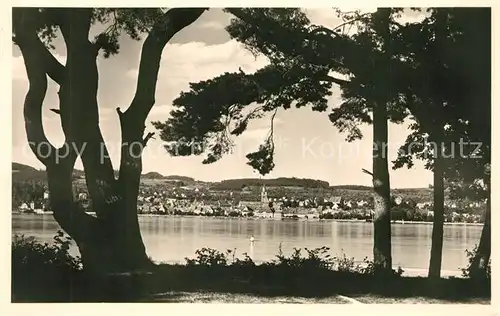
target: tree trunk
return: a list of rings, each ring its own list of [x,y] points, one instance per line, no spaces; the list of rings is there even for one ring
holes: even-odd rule
[[[491,184],[487,183],[487,187],[488,193],[485,215],[483,228],[476,254],[474,258],[472,263],[471,268],[472,273],[483,273],[487,267],[489,263],[491,254],[491,192],[490,185]]]
[[[123,216],[126,205],[119,203],[109,210],[116,212],[117,216],[104,219],[97,218],[96,223],[93,228],[93,235],[78,244],[82,257],[82,261],[85,269],[94,273],[100,273],[128,271],[146,268],[151,264],[147,256],[137,221],[137,216],[135,216],[135,220],[128,216]]]
[[[432,240],[428,278],[440,278],[441,267],[442,263],[442,252],[444,228],[444,163],[442,155],[442,146],[440,141],[435,141],[436,145],[436,152],[434,157],[433,184],[433,208],[434,212],[433,221]]]
[[[387,150],[388,136],[387,110],[384,103],[373,106],[373,174],[374,200],[374,216],[373,220],[374,226],[374,244],[373,248],[374,262],[377,268],[388,270],[392,269],[391,240],[391,223],[390,210],[391,206],[390,199],[390,184],[388,166]]]
[[[75,241],[79,248],[84,269],[96,274],[111,272],[135,270],[148,267],[150,263],[145,250],[138,223],[136,198],[137,193],[110,202],[102,201],[97,205],[106,205],[106,212],[95,212],[99,214],[106,214],[106,216],[93,217],[85,212],[74,200],[72,189],[72,175],[76,154],[73,158],[67,157],[47,166],[47,171],[51,208],[54,213],[54,217],[60,225]],[[114,194],[120,195],[121,191]]]
[[[145,250],[138,223],[137,212],[137,205],[133,199],[126,198],[110,203],[101,202],[107,204],[106,214],[111,214],[105,217],[94,217],[86,213],[78,204],[73,201],[72,180],[73,163],[69,168],[64,162],[47,167],[51,208],[54,213],[54,217],[60,225],[75,241],[79,248],[84,269],[93,273],[102,273],[134,270],[148,267],[150,263]],[[135,216],[131,216],[132,210],[136,210]]]

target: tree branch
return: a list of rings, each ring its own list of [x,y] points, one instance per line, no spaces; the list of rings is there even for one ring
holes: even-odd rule
[[[323,79],[321,80],[331,82],[339,85],[342,86],[350,83],[350,81],[338,78],[333,77],[329,75],[327,75],[321,78]]]
[[[178,32],[198,19],[207,8],[175,8],[167,11],[153,26],[142,46],[137,85],[134,97],[128,109],[124,113],[117,109],[120,120],[122,136],[122,145],[119,175],[119,184],[122,195],[128,198],[137,197],[142,169],[142,151],[144,147],[154,134],[149,132],[144,139],[145,122],[149,113],[155,102],[156,86],[163,49],[171,38]],[[135,214],[137,209],[129,209],[128,213]]]
[[[52,54],[39,39],[37,35],[35,40],[33,40],[33,44],[31,48],[32,49],[36,50],[40,57],[41,61],[45,68],[49,77],[58,84],[62,84],[64,80],[66,69]]]
[[[328,34],[329,35],[334,36],[336,37],[340,35],[338,34],[331,29],[321,26],[316,28],[310,33],[313,35],[317,35],[317,33],[323,32]]]
[[[21,45],[30,50],[40,58],[40,62],[44,67],[50,78],[60,85],[63,82],[65,74],[65,68],[50,52],[37,35],[35,26],[36,12],[31,9],[23,8],[13,8],[13,30],[15,34],[14,39],[14,43],[20,47]]]
[[[355,18],[344,22],[336,26],[332,29],[332,32],[345,26],[349,24],[351,24],[358,21],[362,18],[367,15],[371,14],[373,13],[364,13],[359,15]]]
[[[181,30],[196,21],[207,8],[175,8],[166,12],[152,28],[142,47],[137,85],[135,95],[130,106],[124,114],[128,116],[134,117],[136,122],[143,125],[155,101],[155,97],[156,87],[162,52],[165,46],[172,37]]]
[[[97,94],[99,80],[95,48],[89,39],[89,33],[93,11],[92,8],[66,8],[58,10],[58,21],[67,49],[67,67],[71,69],[67,76],[67,80],[61,87],[59,93],[60,101],[61,119],[66,138],[78,149],[85,170],[86,182],[90,194],[93,208],[99,218],[106,218],[118,209],[112,205],[119,205],[124,197],[118,193],[116,189],[117,185],[110,156],[100,129],[99,122]]]
[[[273,145],[273,149],[274,147],[274,143],[273,139],[274,133],[274,120],[278,110],[278,108],[276,108],[276,109],[272,115],[270,121],[270,134],[269,136]]]
[[[153,132],[149,132],[144,138],[142,142],[143,143],[143,147],[145,147],[146,146],[148,141],[153,138],[154,140],[153,136],[156,134]]]
[[[13,26],[15,34],[15,42],[20,48],[24,61],[29,82],[29,89],[26,95],[24,105],[24,110],[25,128],[30,148],[35,155],[46,167],[56,155],[56,148],[48,141],[43,127],[42,116],[42,108],[47,90],[47,73],[57,82],[61,82],[64,74],[64,68],[45,47],[37,35],[34,21],[36,12],[31,9],[21,8],[15,8],[13,11]]]
[[[48,140],[43,129],[42,116],[42,106],[47,90],[47,72],[54,81],[60,84],[63,80],[65,69],[51,54],[39,39],[33,26],[31,13],[36,12],[29,9],[14,8],[13,13],[14,26],[16,35],[15,43],[20,47],[26,69],[29,82],[29,87],[24,104],[24,111],[25,127],[30,147],[37,158],[46,166],[49,189],[51,197],[50,202],[51,208],[54,212],[54,217],[61,227],[73,237],[79,243],[91,230],[90,225],[94,225],[95,220],[89,215],[77,208],[73,200],[72,183],[72,173],[77,155],[74,147],[65,141],[63,147],[56,149]],[[57,114],[58,110],[52,109]]]
[[[47,172],[48,184],[50,195],[50,207],[54,213],[54,217],[63,230],[72,236],[80,247],[83,242],[88,240],[95,231],[96,219],[87,213],[74,201],[73,194],[72,174],[77,155],[73,147],[69,146],[69,152],[64,155],[60,154],[61,160],[56,163],[47,165]]]
[[[24,110],[25,128],[27,135],[29,145],[32,151],[35,155],[43,164],[47,166],[49,162],[53,159],[56,153],[55,147],[50,143],[45,134],[42,121],[42,108],[47,89],[47,76],[44,68],[38,57],[38,54],[22,43],[19,43],[23,57],[29,82],[29,89],[26,95],[24,105]]]
[[[369,175],[373,177],[373,173],[369,171],[368,170],[363,168],[362,171],[364,173]]]
[[[48,76],[55,82],[59,85],[63,83],[65,77],[66,69],[49,51],[38,38],[37,40],[38,52],[39,50],[41,58],[43,58],[43,63],[45,66]]]

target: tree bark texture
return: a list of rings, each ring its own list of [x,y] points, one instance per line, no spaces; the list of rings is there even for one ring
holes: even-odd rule
[[[472,263],[471,270],[472,273],[484,273],[489,263],[491,255],[491,188],[491,183],[486,183],[487,187],[488,193],[483,227],[477,251]]]
[[[433,208],[434,214],[433,218],[432,241],[428,277],[437,279],[441,277],[442,255],[444,227],[444,169],[445,167],[442,152],[441,137],[436,137],[434,143],[435,143],[436,151],[434,158],[433,183]]]
[[[374,262],[377,267],[386,270],[392,269],[391,238],[391,220],[390,211],[391,207],[390,192],[390,182],[388,168],[387,148],[388,140],[387,112],[385,104],[376,104],[373,109],[373,176],[374,198],[374,216],[373,220],[374,226],[374,244],[373,248]]]

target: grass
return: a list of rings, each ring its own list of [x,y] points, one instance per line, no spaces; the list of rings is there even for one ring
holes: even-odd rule
[[[293,296],[283,296],[267,297],[245,294],[223,293],[201,292],[167,292],[156,294],[153,296],[144,300],[143,302],[185,303],[221,303],[232,304],[236,303],[249,304],[301,304],[347,304],[347,301],[337,296],[333,296],[324,298],[308,298]]]
[[[491,303],[489,298],[475,298],[459,301],[454,301],[425,297],[398,298],[379,296],[369,294],[362,296],[347,297],[338,295],[323,297],[315,297],[285,296],[267,297],[245,294],[223,293],[201,292],[167,292],[163,293],[158,293],[142,302],[186,303],[221,303],[232,304],[236,303],[251,304],[257,303],[260,304],[337,304],[431,304],[476,304],[487,305]]]
[[[432,298],[428,297],[411,297],[407,298],[403,297],[387,297],[368,294],[363,296],[353,297],[356,300],[363,304],[476,304],[487,305],[491,303],[491,300],[488,298],[472,298],[464,299],[457,301],[445,299]]]

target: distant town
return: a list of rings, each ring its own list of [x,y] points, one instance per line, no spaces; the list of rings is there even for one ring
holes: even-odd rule
[[[330,187],[327,182],[309,179],[284,178],[272,179],[236,179],[213,183],[200,182],[188,177],[175,176],[165,177],[157,173],[144,174],[138,201],[138,213],[144,215],[195,216],[228,217],[253,219],[332,220],[348,220],[371,221],[373,217],[373,203],[370,188],[362,186],[342,186]],[[50,196],[43,178],[43,172],[25,165],[15,164],[13,168],[13,212],[39,214],[48,214],[52,213],[48,206]],[[394,190],[391,217],[394,222],[432,222],[433,216],[430,188]],[[485,203],[475,201],[447,199],[445,220],[449,223],[481,223],[483,219],[480,215]],[[77,170],[74,179],[74,198],[88,213],[93,214],[92,206],[87,193],[83,174]]]

